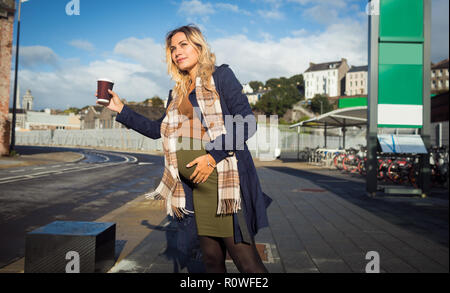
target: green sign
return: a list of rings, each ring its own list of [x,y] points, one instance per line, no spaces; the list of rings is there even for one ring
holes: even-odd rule
[[[423,0],[380,0],[380,14],[378,54],[378,127],[399,128],[421,128],[423,124],[423,46],[424,39],[423,26]]]

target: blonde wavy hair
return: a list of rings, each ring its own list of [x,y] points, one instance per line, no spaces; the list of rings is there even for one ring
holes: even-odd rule
[[[211,77],[215,70],[215,63],[216,59],[215,54],[211,52],[210,48],[199,28],[194,25],[186,25],[175,29],[169,32],[166,37],[166,61],[168,68],[168,72],[172,79],[175,81],[174,94],[179,97],[185,97],[188,93],[191,83],[196,81],[191,81],[189,73],[187,71],[183,71],[179,69],[172,59],[171,49],[170,51],[172,37],[177,33],[180,32],[184,33],[188,41],[196,50],[199,56],[198,65],[198,71],[196,76],[201,78],[202,86],[213,94],[214,98],[213,103],[218,96],[218,94],[211,82]],[[178,99],[178,106],[180,105],[182,98]]]

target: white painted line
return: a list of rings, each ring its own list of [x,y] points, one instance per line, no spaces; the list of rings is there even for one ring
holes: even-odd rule
[[[155,163],[149,162],[139,162],[138,165],[151,165]]]
[[[21,178],[24,176],[11,176],[13,177],[0,178],[0,182],[1,181],[12,179]]]
[[[33,168],[33,170],[38,170],[47,169],[47,167],[36,167],[38,168]]]
[[[25,169],[21,169],[17,170],[12,170],[8,172],[13,173],[21,172],[25,171]]]

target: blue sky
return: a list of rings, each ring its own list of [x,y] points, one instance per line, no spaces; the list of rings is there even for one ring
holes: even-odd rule
[[[80,0],[80,14],[68,16],[65,9],[70,0],[30,0],[22,4],[19,73],[20,96],[24,94],[27,89],[31,90],[35,98],[36,109],[51,108],[65,109],[69,106],[80,107],[95,103],[94,95],[97,77],[109,77],[116,81],[115,87],[120,96],[130,101],[141,101],[155,95],[165,98],[173,85],[166,71],[163,48],[164,38],[169,30],[188,23],[197,24],[202,30],[217,57],[217,64],[228,63],[242,83],[254,80],[264,81],[273,77],[288,77],[306,70],[310,62],[325,62],[346,58],[350,65],[367,65],[367,16],[365,12],[366,1],[356,0],[130,0]],[[448,57],[448,0],[433,0],[433,35],[432,58],[435,62]]]

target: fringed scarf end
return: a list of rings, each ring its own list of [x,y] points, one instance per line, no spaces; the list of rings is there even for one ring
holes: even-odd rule
[[[217,215],[225,215],[234,214],[238,212],[241,208],[240,204],[241,204],[240,198],[239,200],[233,199],[223,199],[219,201],[217,212]]]
[[[195,212],[193,211],[187,210],[186,208],[182,207],[177,207],[172,205],[171,209],[168,214],[171,216],[175,216],[174,215],[179,219],[181,219],[186,215],[192,214]]]

